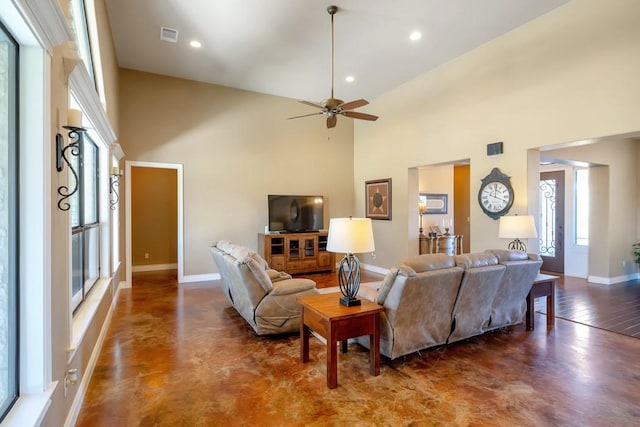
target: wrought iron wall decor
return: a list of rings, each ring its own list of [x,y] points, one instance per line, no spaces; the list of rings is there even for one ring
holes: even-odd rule
[[[73,187],[63,185],[57,188],[58,195],[62,197],[58,202],[58,208],[63,211],[67,211],[71,208],[67,199],[74,195],[78,191],[79,183],[78,174],[69,160],[68,155],[76,157],[80,156],[80,143],[83,132],[87,132],[85,128],[72,126],[63,126],[68,132],[68,137],[70,141],[68,145],[64,147],[64,139],[62,134],[56,133],[56,168],[58,172],[62,172],[65,162],[74,178]]]
[[[111,210],[116,210],[117,205],[119,201],[119,195],[118,190],[120,183],[120,174],[118,168],[113,168],[111,176],[110,188],[110,192],[112,196],[110,203]]]

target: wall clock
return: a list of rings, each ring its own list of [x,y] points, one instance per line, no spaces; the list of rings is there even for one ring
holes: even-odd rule
[[[478,201],[484,213],[493,219],[497,219],[507,213],[513,204],[514,196],[514,192],[510,182],[510,177],[504,174],[497,168],[493,168],[490,174],[483,178],[478,195]]]

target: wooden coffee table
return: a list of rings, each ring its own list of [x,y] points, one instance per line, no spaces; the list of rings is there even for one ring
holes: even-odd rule
[[[534,330],[535,325],[534,316],[534,301],[536,298],[546,296],[546,300],[547,308],[546,313],[548,326],[554,326],[555,314],[554,310],[555,306],[555,283],[557,278],[559,277],[545,274],[538,274],[526,299],[526,330]]]
[[[346,307],[339,304],[341,293],[331,293],[299,297],[298,301],[301,306],[300,333],[300,355],[302,363],[309,362],[309,336],[311,330],[325,338],[327,342],[327,386],[332,389],[337,387],[337,342],[340,341],[343,354],[347,351],[347,339],[365,335],[369,335],[370,339],[369,370],[371,375],[376,376],[380,374],[379,327],[379,313],[384,310],[384,306],[362,299],[362,306]]]

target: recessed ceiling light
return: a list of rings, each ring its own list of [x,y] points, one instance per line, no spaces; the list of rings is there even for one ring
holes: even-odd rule
[[[410,40],[415,41],[419,40],[422,38],[422,34],[418,31],[414,31],[409,35]]]
[[[195,48],[200,48],[202,46],[201,42],[200,42],[196,40],[192,40],[189,45]]]
[[[345,78],[345,80],[346,82],[351,83],[355,81],[355,77],[351,75],[350,75]]]

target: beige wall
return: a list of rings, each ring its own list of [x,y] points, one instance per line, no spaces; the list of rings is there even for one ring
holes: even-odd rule
[[[102,72],[105,103],[105,110],[111,124],[117,135],[118,133],[118,106],[119,102],[118,91],[118,66],[114,43],[113,42],[110,28],[109,19],[106,8],[105,0],[91,0],[95,6],[98,44],[100,55],[100,62],[102,66]],[[93,39],[92,49],[95,50],[95,44]]]
[[[178,209],[177,174],[176,169],[168,169],[145,167],[131,167],[131,193],[132,207],[131,211],[132,231],[132,266],[149,265],[176,264],[177,260]],[[149,258],[144,258],[147,253]]]
[[[184,178],[184,275],[208,274],[217,271],[208,249],[216,241],[226,239],[257,249],[257,235],[267,223],[267,194],[320,194],[326,196],[325,228],[330,217],[353,215],[353,121],[342,117],[334,130],[327,130],[321,116],[289,120],[285,118],[310,111],[295,100],[129,70],[120,70],[120,140],[127,161],[138,161],[183,164]]]
[[[537,176],[537,171],[530,171],[527,150],[545,146],[604,136],[640,131],[640,87],[638,83],[640,32],[636,17],[640,15],[640,2],[633,0],[602,2],[598,0],[581,0],[572,2],[476,49],[373,100],[370,108],[381,116],[374,126],[355,123],[354,175],[355,201],[360,212],[364,209],[362,183],[366,180],[382,176],[391,176],[394,184],[393,221],[375,221],[374,226],[377,258],[366,257],[361,261],[388,268],[405,257],[408,251],[407,189],[411,188],[409,168],[450,162],[461,159],[470,159],[470,199],[474,200],[481,180],[495,166],[511,177],[515,192],[515,201],[512,211],[524,213],[535,208],[536,202],[529,203],[529,176]],[[483,214],[477,203],[471,202],[471,251],[505,245],[497,237],[498,222]],[[504,155],[486,156],[486,143],[504,141]],[[617,227],[634,227],[638,224],[637,215],[631,223],[616,223]],[[623,261],[612,256],[610,260],[613,269]]]

